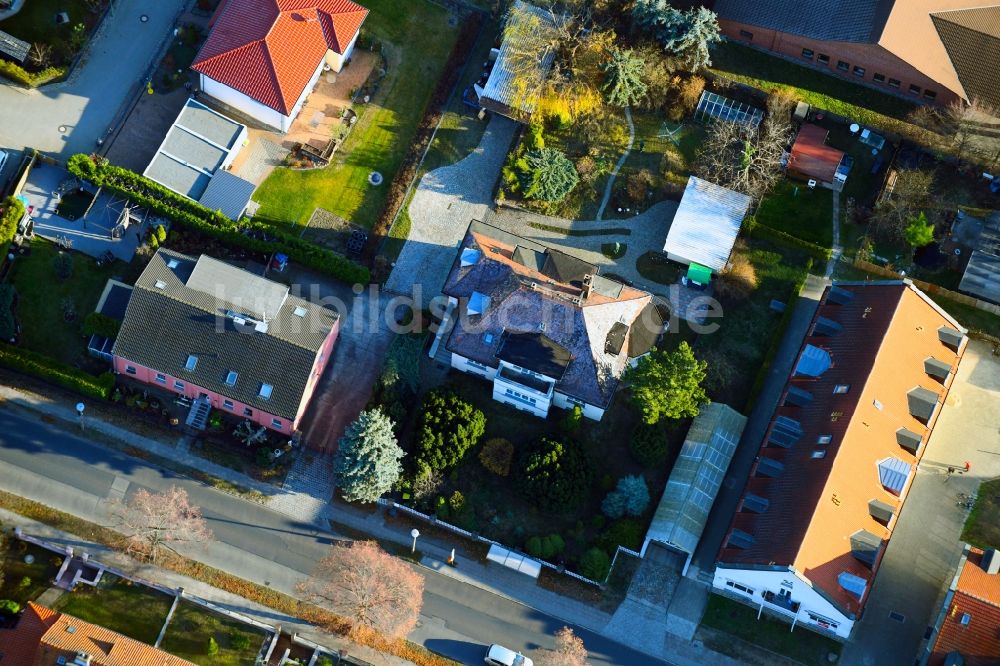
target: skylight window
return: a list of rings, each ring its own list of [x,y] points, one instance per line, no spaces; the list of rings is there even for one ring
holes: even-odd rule
[[[817,443],[823,445],[829,444],[832,440],[832,435],[820,435],[817,439]]]
[[[267,400],[271,397],[273,389],[272,385],[266,383],[262,383],[259,392],[259,396],[266,400]]]
[[[229,371],[225,379],[225,383],[230,386],[234,386],[236,382],[238,377],[238,373],[234,371]]]
[[[177,268],[179,266],[179,262],[176,258],[172,258],[167,261],[167,267],[173,269]]]
[[[163,289],[167,286],[165,282],[161,280],[156,280],[154,284],[154,286],[158,289]]]
[[[293,314],[298,317],[304,318],[307,312],[306,308],[300,306],[294,307]]]
[[[848,393],[849,389],[849,384],[837,384],[835,387],[833,392],[836,394],[844,394]]]
[[[190,371],[194,371],[197,365],[198,361],[198,357],[194,355],[189,355],[185,363],[185,370]]]

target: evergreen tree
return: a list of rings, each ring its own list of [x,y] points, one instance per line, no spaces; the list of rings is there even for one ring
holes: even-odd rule
[[[553,202],[561,201],[574,189],[580,178],[573,163],[563,152],[552,148],[545,148],[540,150],[529,152],[525,158],[527,169],[524,175],[526,181],[524,185],[525,195],[530,198]]]
[[[711,65],[709,50],[710,46],[721,41],[721,33],[716,14],[708,9],[701,7],[684,11],[673,8],[664,0],[637,0],[633,10],[633,18],[639,27],[651,33],[654,37],[667,51],[683,60],[690,71],[695,71]]]
[[[608,103],[615,106],[625,107],[636,104],[644,98],[647,92],[647,86],[644,80],[645,65],[643,60],[635,55],[631,50],[614,48],[610,51],[609,59],[603,66],[606,78],[604,88]]]
[[[402,469],[399,461],[405,454],[398,445],[393,429],[393,422],[378,408],[363,412],[349,427],[340,441],[334,464],[335,482],[348,502],[373,502],[390,490],[399,477]]]
[[[922,210],[918,215],[912,218],[906,227],[904,233],[906,241],[914,248],[924,247],[934,241],[934,225],[930,224],[924,212]]]
[[[655,424],[664,418],[673,419],[698,416],[700,406],[709,402],[703,386],[706,373],[707,363],[696,359],[688,342],[682,342],[674,352],[656,350],[641,359],[637,365],[625,374],[631,389],[631,400],[641,411],[645,424]]]

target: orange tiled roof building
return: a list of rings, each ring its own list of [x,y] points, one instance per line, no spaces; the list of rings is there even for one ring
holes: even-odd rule
[[[977,548],[967,548],[959,565],[958,572],[946,597],[935,628],[935,635],[929,650],[929,658],[924,663],[930,666],[944,666],[962,664],[966,666],[990,666],[1000,663],[1000,552],[992,549],[985,552]]]

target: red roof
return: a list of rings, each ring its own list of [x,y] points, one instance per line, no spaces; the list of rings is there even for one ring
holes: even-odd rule
[[[935,642],[929,665],[936,666],[943,663],[947,654],[957,652],[962,655],[967,666],[992,665],[1000,662],[1000,575],[986,573],[981,566],[982,550],[972,548],[959,576],[954,595],[949,606]],[[964,615],[969,615],[967,623],[963,624]]]
[[[36,652],[43,636],[55,623],[60,614],[30,601],[13,628],[7,629],[0,629],[0,666],[29,666],[35,663]]]
[[[193,69],[218,82],[224,84],[285,115],[289,115],[328,50],[342,55],[357,34],[368,13],[367,9],[350,0],[228,0],[216,18],[211,33],[192,65]]]
[[[792,148],[788,166],[789,170],[824,183],[832,183],[837,169],[844,156],[844,152],[831,147],[825,144],[828,133],[827,129],[811,124],[803,124]]]

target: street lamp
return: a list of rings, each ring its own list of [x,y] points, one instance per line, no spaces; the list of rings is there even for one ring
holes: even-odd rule
[[[413,540],[411,551],[411,553],[415,554],[417,539],[420,535],[419,529],[413,528],[410,533]]]

